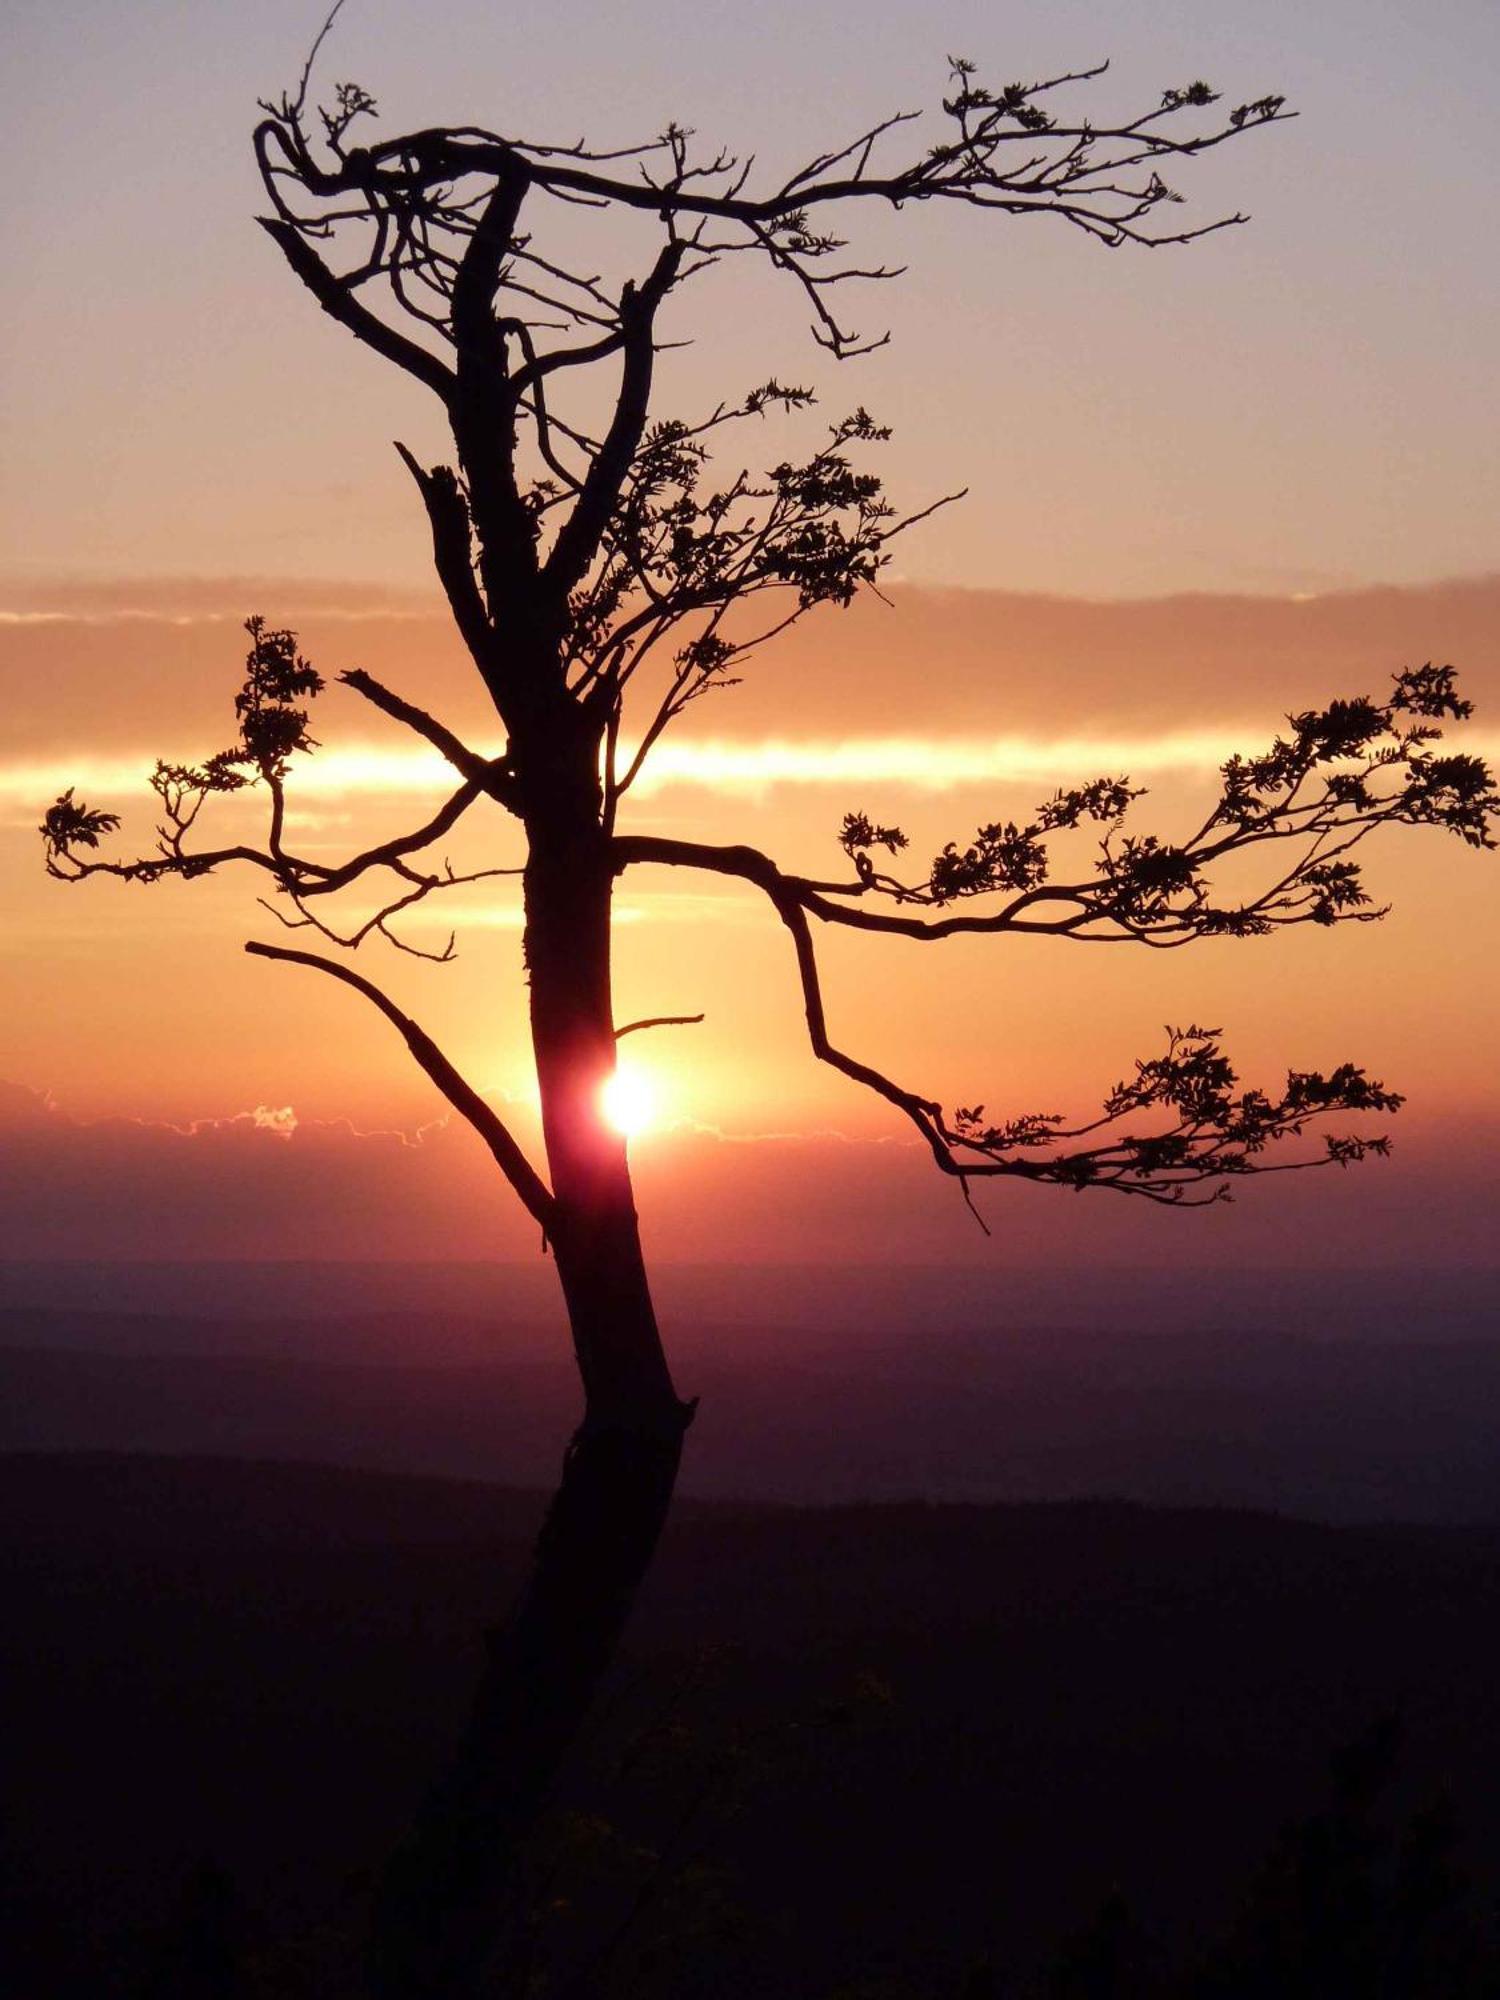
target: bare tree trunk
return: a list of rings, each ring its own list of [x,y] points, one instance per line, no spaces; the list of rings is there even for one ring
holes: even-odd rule
[[[691,1410],[675,1393],[661,1345],[642,1256],[624,1143],[601,1118],[600,1094],[614,1063],[609,954],[611,876],[607,848],[593,811],[531,825],[526,941],[533,1033],[552,1186],[558,1204],[553,1243],[585,1394],[585,1410],[536,1547],[530,1574],[507,1622],[489,1634],[489,1656],[468,1725],[447,1771],[387,1871],[377,1900],[370,1980],[379,2000],[455,2000],[473,1990],[491,1953],[521,1849],[609,1666],[666,1518]]]

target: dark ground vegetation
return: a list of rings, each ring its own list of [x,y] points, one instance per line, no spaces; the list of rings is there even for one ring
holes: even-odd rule
[[[1027,1507],[885,1506],[812,1511],[684,1504],[604,1702],[531,1849],[505,1945],[506,1991],[615,2000],[836,2000],[1212,2000],[1477,1995],[1497,1992],[1492,1917],[1500,1859],[1500,1730],[1491,1675],[1500,1631],[1500,1529],[1327,1527],[1268,1515],[1088,1502]],[[519,1573],[542,1501],[492,1486],[232,1461],[26,1454],[0,1460],[8,1607],[0,1696],[7,1722],[6,1992],[17,2000],[237,1995],[250,2000],[352,1995],[371,1875],[425,1780],[468,1681],[496,1570]]]

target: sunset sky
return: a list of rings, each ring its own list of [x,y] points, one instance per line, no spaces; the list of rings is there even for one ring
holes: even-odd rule
[[[912,506],[965,483],[970,497],[901,542],[888,606],[819,612],[669,737],[631,809],[631,828],[754,841],[790,866],[830,873],[846,809],[904,825],[919,856],[1106,771],[1150,787],[1131,823],[1169,837],[1199,807],[1224,756],[1265,747],[1287,710],[1383,687],[1401,665],[1451,659],[1479,709],[1467,746],[1500,755],[1500,507],[1492,415],[1500,277],[1489,255],[1500,19],[1489,4],[1219,4],[954,7],[552,8],[350,0],[321,74],[365,82],[396,126],[475,120],[526,138],[627,142],[676,119],[781,168],[895,108],[935,103],[950,50],[997,82],[1113,58],[1086,103],[1100,116],[1202,74],[1235,101],[1281,90],[1301,115],[1184,171],[1189,220],[1244,207],[1254,221],[1185,249],[1105,252],[1059,225],[930,212],[876,219],[857,247],[911,269],[859,301],[856,323],[893,332],[890,347],[838,369],[809,342],[798,298],[758,270],[715,275],[680,300],[660,408],[693,411],[774,373],[818,387],[829,414],[860,401],[896,430],[881,469]],[[535,1236],[379,1018],[332,984],[243,957],[244,938],[276,935],[248,880],[65,887],[44,878],[35,822],[64,785],[125,816],[120,851],[149,848],[154,757],[198,758],[227,742],[249,611],[295,627],[325,675],[362,665],[489,749],[495,729],[425,578],[426,528],[389,439],[441,456],[436,406],[319,315],[250,220],[260,205],[247,143],[256,98],[293,80],[316,21],[304,6],[23,1],[3,92],[7,276],[0,836],[6,919],[0,1010],[0,1256],[517,1257]],[[1164,1216],[1118,1198],[1021,1189],[990,1195],[986,1242],[891,1111],[810,1059],[785,934],[753,894],[710,879],[631,874],[619,892],[618,1016],[705,1012],[707,1021],[625,1044],[658,1109],[635,1148],[647,1244],[665,1258],[736,1262],[947,1258],[996,1270],[1051,1259],[1203,1265],[1495,1262],[1497,863],[1433,832],[1404,832],[1370,853],[1384,924],[1155,954],[1013,939],[926,946],[846,937],[825,944],[829,1006],[842,1044],[946,1102],[1084,1113],[1177,1021],[1219,1024],[1248,1081],[1354,1058],[1409,1096],[1389,1163],[1255,1186],[1210,1216]],[[453,900],[461,958],[444,969],[371,952],[366,965],[531,1136],[516,888],[501,880]],[[303,848],[331,856],[426,816],[443,776],[347,691],[327,693],[291,794]],[[519,861],[513,822],[474,815],[453,856]],[[257,807],[226,801],[222,827],[254,833]],[[441,945],[448,905],[410,933]]]

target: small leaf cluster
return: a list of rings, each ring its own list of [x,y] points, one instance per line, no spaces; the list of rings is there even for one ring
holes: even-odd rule
[[[298,651],[295,633],[270,626],[258,615],[246,619],[244,628],[251,641],[244,680],[233,702],[240,730],[236,743],[195,765],[159,759],[149,781],[164,810],[157,856],[123,864],[80,863],[75,850],[98,847],[100,835],[118,830],[119,815],[87,809],[69,790],[46,812],[41,827],[50,872],[72,878],[101,868],[139,882],[154,882],[165,874],[198,875],[209,871],[213,862],[187,852],[183,844],[208,796],[235,792],[260,780],[269,783],[278,796],[292,754],[317,747],[308,731],[309,715],[304,703],[322,691],[323,679]]]
[[[1025,894],[1047,882],[1050,863],[1044,834],[1075,829],[1086,819],[1109,825],[1119,820],[1141,793],[1122,778],[1103,777],[1072,789],[1060,790],[1037,808],[1030,822],[996,821],[979,827],[971,843],[962,848],[950,841],[932,861],[926,882],[902,893],[940,906],[961,898],[999,891]],[[908,842],[899,829],[875,828],[864,814],[849,814],[840,835],[840,843],[856,861],[858,852],[880,844],[893,853]],[[857,837],[866,830],[871,837]]]
[[[799,259],[814,259],[835,253],[847,247],[846,240],[831,234],[814,231],[810,226],[807,210],[796,209],[779,216],[770,226],[769,232],[777,252]]]
[[[1334,925],[1345,915],[1370,905],[1371,899],[1363,887],[1358,864],[1343,861],[1313,864],[1303,869],[1301,879],[1314,893],[1307,910],[1308,920],[1323,927]]]
[[[173,825],[186,828],[205,795],[229,793],[262,780],[278,785],[284,779],[291,755],[317,747],[308,731],[309,713],[300,703],[322,692],[324,680],[298,652],[296,635],[289,630],[272,628],[258,615],[246,619],[244,627],[252,642],[246,658],[246,678],[233,701],[240,732],[238,741],[195,766],[159,760],[151,781]]]
[[[812,391],[798,385],[784,385],[774,376],[764,384],[752,390],[745,399],[746,414],[761,415],[769,408],[776,407],[786,410],[801,409],[813,406],[817,399]]]
[[[1261,830],[1282,814],[1367,815],[1404,823],[1440,825],[1475,847],[1491,847],[1500,800],[1491,771],[1482,759],[1462,753],[1437,755],[1429,747],[1440,739],[1439,721],[1469,719],[1473,704],[1457,695],[1454,667],[1429,664],[1399,672],[1384,703],[1361,695],[1288,716],[1290,736],[1278,736],[1258,758],[1232,757],[1222,768],[1223,790],[1212,823]],[[1311,803],[1306,797],[1307,780],[1330,764],[1342,767],[1322,774],[1322,795]]]
[[[802,464],[783,462],[771,471],[777,526],[766,547],[765,574],[796,588],[800,608],[829,601],[848,607],[861,586],[873,583],[886,562],[883,528],[895,518],[878,474],[856,471],[847,455],[846,446],[888,441],[891,429],[876,424],[862,407],[832,428],[829,445]]]
[[[1219,100],[1219,93],[1208,84],[1200,79],[1180,88],[1169,88],[1163,92],[1160,109],[1165,112],[1172,112],[1185,107],[1205,107]]]
[[[1021,827],[1011,820],[979,827],[974,842],[962,851],[950,842],[934,860],[927,884],[931,900],[940,906],[957,898],[1001,889],[1023,892],[1042,885],[1048,873],[1048,856],[1035,827]]]
[[[343,146],[343,139],[350,125],[361,116],[378,117],[378,106],[373,96],[359,84],[339,81],[334,87],[335,102],[333,108],[319,106],[319,114],[329,147],[342,158],[348,157]]]
[[[1286,102],[1285,96],[1280,94],[1268,94],[1258,99],[1239,105],[1229,115],[1229,126],[1236,131],[1247,126],[1274,120],[1282,111]]]
[[[75,797],[75,788],[70,787],[46,811],[39,829],[50,861],[65,858],[78,848],[97,849],[101,836],[116,831],[121,823],[119,815],[108,811],[92,809]]]
[[[1148,926],[1205,907],[1207,899],[1195,857],[1183,848],[1151,836],[1126,836],[1117,847],[1107,844],[1102,850],[1103,906],[1114,917],[1135,926]]]
[[[209,768],[252,764],[263,778],[282,778],[291,754],[317,747],[308,732],[309,712],[297,704],[323,691],[323,677],[298,653],[296,635],[289,630],[269,628],[262,617],[252,616],[244,625],[252,643],[246,659],[246,679],[233,704],[240,727],[240,742],[210,762]]]
[[[955,1108],[951,1118],[955,1134],[964,1143],[989,1152],[1019,1148],[1034,1148],[1053,1143],[1063,1120],[1060,1114],[1025,1113],[999,1123],[985,1123],[983,1104]]]
[[[879,846],[893,855],[908,846],[907,835],[898,827],[882,825],[873,821],[863,812],[852,812],[845,815],[839,836],[839,844],[851,858]]]
[[[1044,85],[1013,82],[995,92],[974,81],[977,72],[976,65],[968,59],[949,57],[949,70],[954,86],[953,94],[942,101],[942,108],[949,116],[964,122],[977,112],[987,124],[1008,121],[1029,132],[1042,133],[1053,129],[1055,120],[1032,100]]]
[[[1244,1087],[1220,1044],[1218,1029],[1191,1025],[1168,1029],[1164,1053],[1135,1063],[1133,1076],[1114,1085],[1097,1119],[1069,1130],[1057,1114],[1028,1113],[1002,1122],[985,1122],[983,1105],[958,1108],[939,1130],[964,1175],[1008,1173],[1074,1187],[1106,1186],[1170,1204],[1228,1199],[1227,1181],[1262,1169],[1262,1155],[1277,1142],[1300,1138],[1311,1121],[1342,1113],[1389,1114],[1404,1100],[1350,1062],[1328,1071],[1291,1071],[1279,1096]],[[1288,1164],[1346,1166],[1390,1150],[1386,1136],[1340,1134],[1325,1137],[1323,1152]],[[1116,1131],[1122,1123],[1144,1115],[1154,1120],[1148,1129]]]
[[[1077,827],[1086,819],[1105,824],[1112,824],[1122,819],[1133,800],[1145,795],[1143,790],[1131,787],[1125,778],[1099,778],[1081,786],[1059,791],[1036,810],[1036,826],[1043,831],[1070,830]]]

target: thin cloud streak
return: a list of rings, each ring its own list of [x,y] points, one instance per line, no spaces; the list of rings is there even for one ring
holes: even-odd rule
[[[725,794],[759,797],[777,789],[872,784],[934,794],[982,785],[1076,783],[1102,774],[1140,778],[1208,777],[1231,755],[1264,747],[1242,730],[1123,736],[1031,737],[877,737],[844,739],[686,740],[658,745],[634,790],[647,797],[676,789],[704,789]],[[295,771],[290,791],[295,800],[385,796],[428,797],[453,790],[456,773],[435,751],[351,745],[323,750]],[[39,808],[70,785],[91,799],[142,790],[152,759],[84,757],[0,766],[0,801]],[[1454,746],[1490,758],[1500,757],[1500,732],[1462,731]]]
[[[0,628],[75,627],[94,629],[125,625],[153,625],[179,629],[226,626],[243,628],[244,614],[237,611],[195,611],[171,613],[150,607],[129,606],[95,612],[42,609],[0,609]],[[364,608],[316,604],[299,615],[327,622],[346,622],[364,625],[385,622],[428,623],[434,618],[430,609]]]
[[[776,739],[743,743],[724,740],[662,744],[645,768],[637,788],[643,795],[683,786],[757,795],[777,788],[872,783],[924,792],[941,792],[982,784],[1070,782],[1104,773],[1134,775],[1204,772],[1216,768],[1244,742],[1227,734],[1198,733],[1156,738],[1070,738],[1047,740],[1013,735],[993,738],[876,737],[841,741]]]

